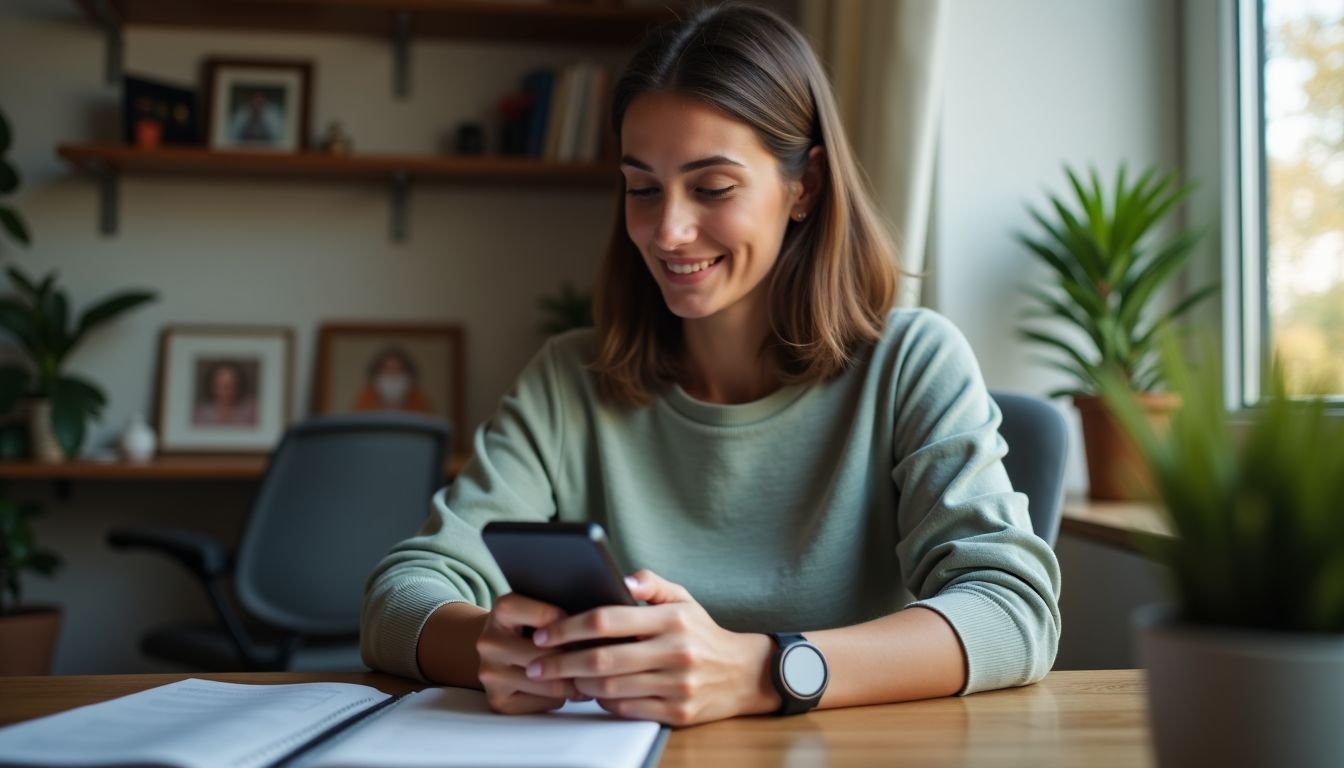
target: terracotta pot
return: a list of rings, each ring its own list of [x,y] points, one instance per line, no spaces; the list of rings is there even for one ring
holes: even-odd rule
[[[1216,766],[1223,768],[1258,768],[1262,766],[1292,766],[1296,768],[1336,768],[1344,764],[1344,728],[1340,728],[1340,715],[1344,710],[1344,638],[1337,634],[1280,632],[1193,624],[1174,620],[1164,606],[1146,606],[1134,614],[1141,665],[1146,668],[1150,719],[1157,762],[1161,767]]]
[[[54,606],[26,606],[13,613],[0,614],[0,676],[27,675],[49,675],[62,616],[61,608]]]
[[[30,442],[34,460],[38,462],[50,464],[63,463],[66,458],[65,453],[55,435],[51,425],[51,402],[46,399],[32,399],[28,405],[28,419],[30,435]]]
[[[1152,499],[1155,495],[1151,477],[1136,447],[1113,417],[1101,398],[1096,396],[1074,396],[1074,404],[1081,416],[1089,479],[1089,497],[1100,500],[1135,500]],[[1149,421],[1157,430],[1164,431],[1169,423],[1171,414],[1180,404],[1179,396],[1171,393],[1137,393],[1137,397],[1147,413]]]

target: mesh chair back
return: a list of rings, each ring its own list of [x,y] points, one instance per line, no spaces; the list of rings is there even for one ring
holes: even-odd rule
[[[303,634],[348,634],[357,632],[363,586],[372,569],[393,544],[414,534],[426,517],[433,491],[442,484],[448,429],[443,422],[411,414],[381,413],[317,417],[291,427],[274,453],[240,542],[235,570],[235,588],[242,606],[252,615],[279,628]]]
[[[1068,450],[1068,430],[1063,414],[1050,403],[1038,397],[995,391],[991,393],[1003,416],[999,430],[1009,449],[1003,463],[1014,489],[1027,495],[1033,528],[1037,535],[1053,547],[1057,538],[1062,510],[1064,474]]]

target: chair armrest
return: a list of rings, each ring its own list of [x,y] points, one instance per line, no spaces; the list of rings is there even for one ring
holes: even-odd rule
[[[113,529],[107,536],[107,544],[117,549],[145,548],[156,550],[177,560],[203,581],[209,582],[228,575],[232,569],[232,555],[227,545],[211,536],[191,531],[162,527],[134,527]]]

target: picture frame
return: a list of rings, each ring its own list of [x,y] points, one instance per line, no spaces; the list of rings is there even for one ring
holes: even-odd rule
[[[314,410],[320,414],[386,410],[418,412],[441,418],[451,424],[454,451],[463,451],[466,445],[464,373],[465,335],[462,326],[442,323],[398,324],[341,322],[323,324],[319,331],[318,354],[314,384]]]
[[[308,149],[311,132],[311,105],[313,82],[313,64],[305,60],[210,57],[204,64],[206,85],[204,104],[207,145],[215,150],[298,152]]]
[[[290,421],[292,411],[293,331],[287,327],[236,326],[166,326],[161,333],[155,414],[163,453],[204,453],[217,454],[268,453],[276,447]]]

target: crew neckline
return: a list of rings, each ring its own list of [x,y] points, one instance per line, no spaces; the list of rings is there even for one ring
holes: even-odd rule
[[[783,411],[806,391],[806,387],[799,385],[785,385],[761,399],[742,404],[719,404],[702,401],[691,396],[680,384],[672,383],[664,391],[664,400],[673,410],[694,421],[715,426],[741,426],[765,420]]]

